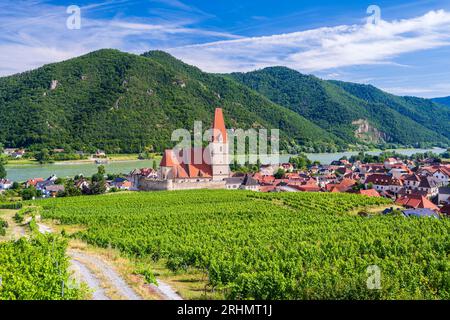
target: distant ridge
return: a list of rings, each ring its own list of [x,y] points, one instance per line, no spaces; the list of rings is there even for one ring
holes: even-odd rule
[[[430,99],[433,101],[440,104],[445,105],[450,107],[450,96],[446,97],[436,98]]]
[[[232,73],[231,77],[257,91],[276,103],[291,109],[329,132],[352,144],[364,141],[368,143],[391,143],[412,146],[424,146],[430,144],[437,144],[448,145],[450,137],[450,110],[430,100],[412,97],[400,97],[389,94],[369,85],[365,85],[336,81],[326,81],[313,76],[303,74],[285,67],[271,67],[266,69],[245,73]]]

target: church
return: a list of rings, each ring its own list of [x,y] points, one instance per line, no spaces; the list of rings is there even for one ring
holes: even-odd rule
[[[218,107],[215,111],[212,129],[213,129],[209,145],[205,148],[194,148],[177,150],[177,151],[171,149],[165,150],[161,161],[159,170],[156,178],[142,177],[135,182],[135,189],[144,191],[163,190],[213,189],[225,189],[225,179],[230,177],[228,137],[222,109]]]

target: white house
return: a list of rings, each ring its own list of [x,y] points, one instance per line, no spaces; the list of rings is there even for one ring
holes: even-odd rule
[[[450,203],[450,187],[440,187],[438,193],[438,203],[441,204]]]
[[[0,179],[0,189],[2,190],[6,190],[11,188],[13,184],[13,182],[7,179]]]
[[[434,172],[432,176],[433,178],[439,186],[443,186],[445,187],[449,185],[450,183],[450,170],[445,167],[442,167],[440,168]]]
[[[389,170],[390,169],[395,165],[400,163],[402,162],[395,158],[390,157],[392,158],[387,158],[384,162],[384,167]]]

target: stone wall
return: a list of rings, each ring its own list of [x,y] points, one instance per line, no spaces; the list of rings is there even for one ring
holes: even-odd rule
[[[206,189],[226,189],[225,181],[187,181],[179,180],[181,181],[173,180],[163,180],[142,178],[138,180],[139,182],[138,190],[145,191],[152,191],[175,190],[183,190]]]

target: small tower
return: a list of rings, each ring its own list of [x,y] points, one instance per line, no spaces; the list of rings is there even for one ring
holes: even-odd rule
[[[212,127],[213,131],[212,140],[209,147],[211,154],[211,165],[212,169],[213,181],[221,181],[226,178],[228,178],[230,174],[229,161],[229,147],[227,133],[224,120],[223,113],[221,108],[216,108]]]
[[[160,167],[159,171],[158,178],[164,180],[173,179],[175,173],[172,171],[174,171],[175,161],[173,155],[173,150],[167,149],[169,150],[165,150],[164,154],[160,163]]]

